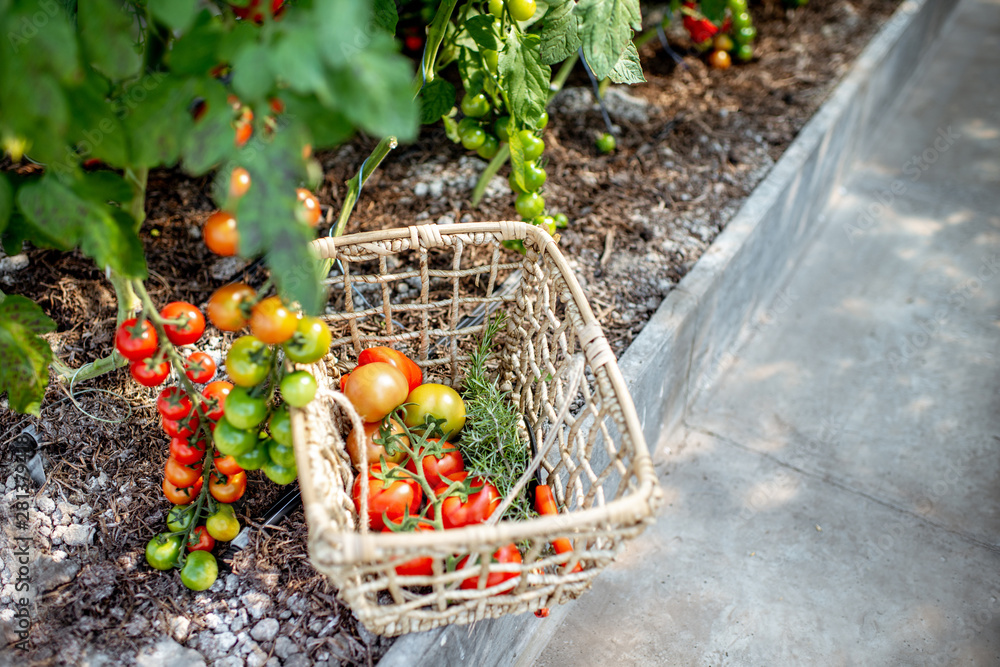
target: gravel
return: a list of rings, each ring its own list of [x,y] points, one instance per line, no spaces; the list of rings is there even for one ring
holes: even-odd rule
[[[263,642],[270,641],[276,637],[279,630],[279,622],[275,619],[269,617],[258,622],[249,633],[255,640]]]

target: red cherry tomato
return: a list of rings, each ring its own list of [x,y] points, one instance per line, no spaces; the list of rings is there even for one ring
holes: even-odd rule
[[[408,576],[429,575],[433,574],[433,559],[430,557],[417,557],[395,567],[397,575]],[[434,531],[435,529],[430,523],[420,523],[415,527],[414,532]]]
[[[161,391],[157,399],[156,406],[159,413],[167,419],[176,420],[182,419],[190,414],[192,409],[192,403],[190,398],[183,390],[176,386],[171,386]]]
[[[172,438],[187,438],[196,432],[200,423],[200,419],[197,413],[193,412],[189,417],[179,421],[170,420],[165,418],[161,420],[164,431]]]
[[[185,465],[195,464],[202,461],[207,447],[206,440],[201,440],[193,443],[189,438],[172,438],[169,447],[170,457],[174,459],[179,463]]]
[[[191,540],[188,544],[188,549],[190,552],[202,550],[205,551],[211,551],[215,545],[215,539],[209,535],[205,526],[198,526],[191,532]]]
[[[233,384],[226,381],[215,381],[208,384],[202,391],[202,395],[207,401],[205,408],[206,416],[212,421],[217,421],[223,416],[224,412],[225,399],[233,388]]]
[[[464,460],[457,446],[445,441],[441,446],[444,452],[438,457],[434,452],[423,455],[421,465],[425,477],[432,488],[436,489],[442,485],[446,486],[455,479],[458,473],[464,472]],[[414,460],[410,459],[406,464],[406,468],[416,474],[417,470]],[[428,439],[428,443],[438,443],[440,439]]]
[[[135,317],[122,322],[116,333],[115,344],[116,348],[121,355],[132,361],[137,361],[149,358],[155,353],[158,347],[158,338],[155,330],[149,322],[145,320],[140,324]]]
[[[244,471],[233,456],[221,456],[217,453],[216,453],[213,460],[213,464],[218,471],[224,475],[235,475]]]
[[[500,505],[502,498],[495,486],[491,483],[479,477],[473,477],[469,478],[467,473],[459,473],[452,476],[452,481],[460,481],[467,480],[468,491],[479,490],[468,493],[465,503],[457,492],[444,499],[441,505],[442,523],[445,529],[455,528],[485,522]],[[445,487],[441,486],[434,491],[438,496],[445,491]],[[428,515],[433,519],[435,515],[434,507],[430,506]]]
[[[203,228],[203,236],[206,246],[214,253],[221,256],[232,256],[237,254],[239,238],[236,218],[230,213],[223,211],[215,211],[207,220]]]
[[[165,361],[158,363],[153,363],[151,359],[130,362],[130,373],[134,380],[140,384],[147,387],[156,387],[163,383],[167,378],[170,372],[170,364]]]
[[[180,320],[179,324],[164,325],[164,329],[168,339],[176,345],[187,345],[196,342],[204,332],[205,324],[205,319],[198,307],[186,302],[171,302],[159,312],[162,318],[170,320]]]
[[[395,480],[380,480],[375,476],[384,474],[381,464],[371,465],[368,480],[368,517],[372,530],[379,531],[385,528],[384,516],[393,522],[397,522],[403,518],[407,510],[412,516],[418,512],[423,495],[418,482],[410,478]],[[362,479],[360,474],[356,479],[353,489],[353,495],[356,509],[361,512],[361,503]],[[387,462],[385,472],[391,471],[399,466]]]
[[[203,480],[199,477],[196,483],[192,486],[183,488],[179,488],[174,485],[165,477],[162,486],[162,488],[168,500],[175,505],[183,505],[190,504],[199,494],[203,485]]]
[[[374,347],[363,350],[358,357],[358,367],[375,362],[387,363],[393,366],[403,374],[407,381],[410,392],[422,383],[422,371],[418,365],[402,353],[387,347]]]
[[[242,7],[236,6],[232,7],[234,14],[238,17],[245,20],[249,19],[259,24],[263,22],[265,17],[264,13],[265,9],[261,8],[261,4],[266,4],[261,0],[251,0],[250,4]],[[279,15],[283,4],[283,0],[271,0],[271,15],[275,17]]]
[[[234,283],[218,288],[211,296],[206,309],[209,320],[221,331],[235,332],[243,328],[248,322],[248,318],[244,315],[242,303],[256,297],[256,291],[244,283]]]
[[[193,485],[201,476],[201,471],[200,467],[192,467],[180,463],[176,460],[172,458],[168,458],[165,465],[165,477],[172,484],[179,488],[187,487]]]
[[[205,384],[212,380],[216,373],[216,364],[210,355],[201,351],[197,351],[188,356],[184,365],[185,373],[190,380],[197,384]]]
[[[522,564],[522,557],[516,545],[512,543],[497,550],[493,556],[493,562],[502,564],[511,563]],[[519,576],[520,572],[490,572],[486,579],[485,588],[492,587]],[[460,585],[460,589],[477,589],[480,576],[477,575],[464,580]],[[456,569],[460,570],[465,567],[470,557],[466,557],[459,562]],[[498,590],[497,594],[505,593],[513,589],[516,584],[512,584],[508,587]]]

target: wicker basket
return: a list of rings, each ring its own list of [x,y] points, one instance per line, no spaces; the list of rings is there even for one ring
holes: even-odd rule
[[[315,241],[315,248],[323,258],[337,260],[342,274],[332,282],[327,318],[334,335],[330,356],[311,367],[319,383],[317,398],[304,409],[291,411],[296,457],[309,534],[309,552],[313,565],[330,578],[342,598],[371,631],[389,636],[533,610],[577,598],[619,551],[625,539],[638,535],[651,520],[661,495],[635,410],[611,350],[577,282],[552,238],[537,227],[517,222],[417,226]],[[498,379],[531,423],[544,458],[540,467],[560,506],[560,515],[471,526],[442,532],[375,533],[360,522],[350,495],[355,473],[344,447],[344,434],[360,420],[343,395],[333,389],[340,374],[351,370],[361,349],[375,345],[390,345],[410,355],[424,369],[425,379],[461,387],[461,371],[484,325],[460,326],[475,311],[502,309],[509,318],[497,346]],[[434,575],[401,578],[394,567],[420,555],[434,558]],[[513,541],[522,546],[523,564],[491,563],[492,553]],[[512,582],[487,589],[485,567],[491,572],[519,572],[514,589],[497,594]],[[447,573],[444,561],[458,554],[479,555],[473,567]],[[511,263],[500,245],[505,240],[522,240],[527,254]],[[560,536],[571,539],[574,550],[557,556],[549,545]],[[479,575],[478,589],[459,590],[460,581]],[[503,284],[517,283],[516,289],[501,289],[502,280],[517,270],[521,275]]]

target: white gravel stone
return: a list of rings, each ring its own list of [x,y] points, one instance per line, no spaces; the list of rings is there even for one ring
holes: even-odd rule
[[[226,592],[233,592],[237,590],[239,583],[239,577],[234,574],[228,574],[225,579],[225,588]]]
[[[223,627],[225,625],[223,619],[218,614],[210,612],[204,616],[204,624],[210,629],[214,631],[221,627],[221,631],[228,628]]]
[[[273,656],[265,663],[265,667],[281,667],[281,661],[277,656]]]
[[[249,620],[246,610],[241,608],[236,613],[234,617],[230,622],[230,629],[235,632],[238,632],[244,629],[247,625]]]
[[[297,646],[293,640],[286,636],[281,636],[276,639],[274,647],[274,653],[284,660],[293,654],[300,653],[301,649]]]
[[[273,640],[277,635],[280,625],[276,619],[271,618],[267,618],[260,621],[254,626],[250,632],[251,636],[257,641],[264,642]]]
[[[136,658],[136,664],[140,667],[160,667],[167,665],[174,667],[205,667],[205,662],[202,656],[196,651],[182,646],[168,637],[163,637],[154,645],[142,651]]]
[[[56,507],[55,503],[50,497],[42,496],[36,499],[36,506],[39,511],[48,514],[52,514]]]
[[[268,659],[267,653],[258,647],[256,647],[245,657],[247,667],[261,667],[267,663]]]
[[[243,667],[244,663],[243,659],[234,655],[230,655],[215,661],[212,667]]]
[[[243,594],[240,599],[250,615],[255,619],[260,619],[273,604],[269,596],[258,591],[250,591]]]
[[[83,546],[91,542],[94,531],[93,527],[87,525],[75,524],[70,524],[65,530],[63,537],[65,543],[70,546]]]
[[[74,516],[80,520],[84,520],[90,517],[93,512],[93,507],[89,505],[82,505],[75,511]]]
[[[0,258],[0,274],[4,274],[11,273],[22,270],[28,266],[30,261],[26,254],[20,254],[16,255]]]
[[[313,667],[316,663],[311,662],[308,656],[302,653],[291,654],[286,660],[283,660],[283,667]]]
[[[178,641],[183,641],[188,638],[190,627],[190,623],[189,619],[183,616],[175,616],[169,620],[169,633]]]

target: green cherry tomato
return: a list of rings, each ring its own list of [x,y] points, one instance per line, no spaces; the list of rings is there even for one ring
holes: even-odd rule
[[[735,41],[740,45],[749,44],[754,40],[757,34],[757,30],[754,26],[750,25],[738,29],[734,34]]]
[[[268,456],[271,461],[283,467],[295,467],[295,460],[294,451],[292,447],[270,440],[268,443]]]
[[[295,466],[283,466],[269,459],[262,467],[266,476],[273,482],[279,485],[286,485],[294,481],[297,476],[297,470]]]
[[[534,192],[540,189],[547,179],[547,175],[544,169],[538,166],[533,162],[529,162],[525,164],[524,175],[525,188],[523,189],[517,184],[513,170],[507,179],[513,192],[520,194],[524,192]]]
[[[732,19],[733,27],[737,30],[744,27],[752,26],[752,19],[749,13],[745,11],[733,15]]]
[[[217,578],[218,574],[218,565],[214,556],[210,551],[199,550],[189,553],[181,572],[181,579],[185,586],[191,590],[200,591],[210,588]]]
[[[542,131],[548,125],[549,119],[549,115],[544,109],[538,119],[537,128]]]
[[[316,317],[304,316],[299,320],[296,331],[292,338],[283,344],[283,348],[287,357],[297,363],[309,364],[318,361],[328,352],[332,337],[330,330],[325,322]]]
[[[468,150],[478,150],[485,143],[487,135],[482,128],[474,128],[459,132],[460,140],[464,148]]]
[[[247,452],[256,445],[258,438],[256,431],[240,429],[232,425],[224,416],[217,424],[213,434],[213,439],[216,449],[224,456],[238,456]]]
[[[425,383],[412,390],[406,400],[405,414],[404,419],[405,424],[412,429],[417,429],[423,426],[427,416],[445,420],[441,427],[444,433],[454,435],[464,426],[466,419],[466,413],[464,403],[458,393],[453,389],[445,385],[434,383]]]
[[[734,15],[747,11],[747,0],[729,0],[727,4],[729,8]]]
[[[272,353],[270,347],[254,336],[248,335],[239,338],[232,344],[226,358],[226,370],[234,384],[244,387],[253,387],[265,380],[270,370]]]
[[[530,219],[542,213],[545,207],[545,202],[544,198],[536,192],[518,194],[515,204],[516,212],[524,219]]]
[[[490,134],[486,134],[484,142],[476,151],[479,156],[484,159],[492,159],[497,154],[499,147],[499,142],[497,138]]]
[[[267,416],[267,405],[264,397],[253,396],[246,387],[236,386],[231,390],[224,407],[225,420],[238,429],[251,429],[259,425]]]
[[[170,532],[180,532],[186,530],[193,522],[195,518],[194,505],[175,505],[168,514],[167,521],[167,527]]]
[[[457,129],[459,133],[476,129],[481,129],[481,125],[478,120],[470,117],[465,117],[458,122]]]
[[[273,412],[270,418],[268,426],[272,438],[282,444],[292,446],[292,431],[289,413],[286,406],[282,405]]]
[[[181,550],[183,535],[177,534],[173,535],[162,533],[153,537],[147,544],[145,552],[147,563],[152,567],[158,570],[168,570],[176,565]]]
[[[555,219],[551,216],[543,215],[539,215],[532,220],[532,224],[539,226],[546,230],[551,235],[556,234],[556,226]]]
[[[494,74],[497,72],[498,64],[498,52],[490,49],[483,49],[481,52],[484,62],[490,72]]]
[[[526,129],[520,131],[518,135],[522,145],[525,160],[530,161],[537,159],[544,151],[545,145],[543,140],[535,135],[532,131]]]
[[[468,117],[476,118],[480,118],[486,115],[490,110],[490,104],[484,93],[479,93],[474,95],[465,95],[461,103],[461,109],[463,114]]]
[[[754,56],[754,50],[752,45],[748,44],[742,44],[737,47],[736,54],[737,59],[743,62],[749,62]]]
[[[248,451],[240,455],[234,457],[237,464],[244,470],[257,470],[261,468],[268,459],[268,443],[273,441],[269,439],[259,441],[255,446]]]
[[[281,394],[287,404],[293,407],[300,408],[305,406],[314,399],[317,389],[316,379],[308,371],[300,370],[288,374],[281,381],[280,386]]]
[[[608,154],[614,151],[616,147],[616,141],[613,135],[608,133],[604,133],[597,138],[596,143],[597,148],[601,153]]]
[[[532,18],[536,11],[537,6],[535,0],[508,0],[507,7],[513,19],[517,21],[526,21]]]
[[[509,116],[499,116],[494,123],[494,129],[497,136],[501,142],[505,142],[509,140],[508,127],[511,120]]]
[[[240,524],[231,505],[223,503],[217,503],[217,508],[216,512],[208,517],[205,522],[206,528],[210,535],[218,541],[230,541],[236,537],[240,530]]]
[[[557,213],[554,217],[555,223],[557,228],[568,228],[568,217],[563,213]]]
[[[501,18],[503,14],[504,5],[503,0],[489,0],[488,5],[489,12],[495,17]]]

